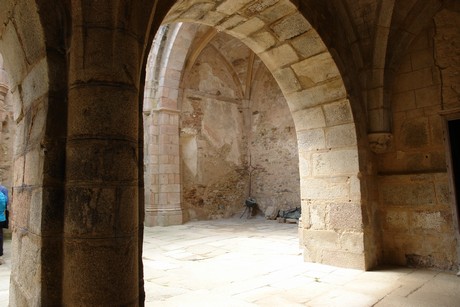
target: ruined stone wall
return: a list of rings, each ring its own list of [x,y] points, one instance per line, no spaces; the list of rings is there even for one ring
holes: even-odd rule
[[[208,219],[228,217],[240,211],[247,195],[248,178],[245,166],[246,162],[246,147],[242,106],[242,100],[238,93],[238,89],[225,63],[211,47],[207,47],[203,51],[190,73],[186,76],[185,87],[181,109],[181,145],[183,192],[183,204],[185,220],[194,219]]]
[[[380,156],[379,171],[380,200],[382,207],[381,221],[382,225],[384,260],[391,263],[447,269],[456,269],[458,262],[452,208],[452,201],[449,190],[449,176],[446,170],[446,148],[443,138],[443,120],[439,112],[451,107],[459,107],[459,93],[451,90],[459,86],[459,77],[438,64],[445,62],[453,63],[451,56],[459,53],[458,15],[456,21],[457,26],[455,31],[441,26],[438,19],[435,27],[430,27],[420,33],[403,60],[393,87],[392,105],[394,138],[390,151]],[[441,19],[446,21],[446,15]],[[450,77],[445,77],[446,72]]]
[[[285,99],[275,80],[265,66],[260,63],[252,91],[250,114],[251,119],[249,137],[249,149],[252,169],[251,184],[252,196],[256,199],[260,209],[264,212],[268,206],[275,206],[282,210],[292,209],[301,206],[300,199],[300,181],[299,177],[297,140],[293,120]]]

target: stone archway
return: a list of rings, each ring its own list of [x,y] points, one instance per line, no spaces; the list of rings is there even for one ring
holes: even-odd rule
[[[370,211],[366,201],[367,195],[362,194],[360,161],[356,128],[353,112],[341,75],[332,57],[318,34],[290,1],[274,1],[263,4],[255,1],[241,1],[237,3],[227,1],[220,4],[195,1],[178,1],[165,18],[165,24],[183,21],[203,23],[240,39],[260,57],[276,79],[286,98],[294,120],[298,143],[302,206],[302,244],[305,248],[305,260],[357,268],[368,268],[375,265],[377,256],[370,251],[375,251],[378,245],[374,232],[371,218],[367,215]]]

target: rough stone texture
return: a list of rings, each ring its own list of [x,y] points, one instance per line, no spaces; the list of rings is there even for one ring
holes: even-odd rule
[[[249,53],[243,45],[236,49],[224,49],[225,46],[237,44],[229,37],[220,33],[210,43],[214,48],[205,48],[190,73],[184,80],[186,89],[183,94],[181,124],[181,139],[183,180],[184,184],[183,197],[186,219],[196,219],[228,217],[242,210],[245,198],[251,196],[257,200],[258,208],[263,213],[268,206],[275,205],[282,209],[288,209],[300,206],[299,186],[294,125],[290,116],[287,104],[275,82],[259,59],[249,64]],[[239,94],[238,87],[247,83],[248,63],[254,78],[251,82],[251,96],[249,101],[243,103]],[[232,82],[232,72],[225,69],[228,65],[225,60],[233,66],[240,83],[236,84]]]
[[[383,243],[384,257],[387,261],[403,265],[434,267],[445,269],[455,269],[458,262],[454,237],[456,232],[451,201],[448,191],[449,176],[446,172],[445,145],[442,141],[443,137],[442,118],[436,114],[440,111],[459,106],[458,94],[454,99],[450,91],[454,82],[458,82],[458,76],[453,78],[447,67],[456,63],[453,44],[458,40],[458,31],[452,31],[452,27],[460,20],[458,14],[441,11],[436,17],[437,23],[421,31],[404,57],[395,81],[392,105],[395,137],[387,153],[383,154],[379,164],[380,171],[389,175],[379,178],[381,211],[385,217],[383,225]]]
[[[6,0],[0,2],[0,48],[10,80],[14,120],[17,125],[13,158],[13,270],[11,280],[11,304],[23,306],[54,305],[79,305],[76,293],[82,294],[87,304],[143,305],[142,280],[142,222],[144,218],[141,96],[149,47],[161,22],[172,6],[167,22],[186,21],[209,24],[240,39],[258,54],[279,83],[293,117],[298,146],[301,204],[306,215],[301,238],[307,260],[366,269],[383,262],[449,269],[458,269],[458,217],[452,214],[454,206],[443,137],[443,119],[458,118],[458,39],[459,11],[457,1],[311,1],[207,0],[131,2],[118,0],[86,2]],[[178,102],[186,99],[179,90],[180,83],[216,33],[211,31],[193,44],[185,44],[178,53],[171,53],[178,30],[172,29],[170,42],[166,41],[163,63],[158,74],[158,96],[153,92],[144,114],[153,123],[148,144],[151,177],[147,188],[154,203],[165,206],[151,209],[171,209],[170,219],[180,216],[179,136],[172,133],[178,126]],[[228,76],[221,85],[218,79],[208,80],[194,89],[207,93],[202,98],[233,106],[224,122],[243,122],[243,131],[250,131],[247,126],[252,73],[243,77],[245,62],[227,54],[227,63],[211,74],[203,67],[204,76],[221,76],[226,69]],[[210,144],[221,147],[231,162],[247,160],[230,140],[215,137]],[[388,148],[381,153],[372,151],[366,133],[394,134]],[[229,180],[221,180],[223,186],[245,178],[234,171]],[[85,220],[68,213],[84,207]],[[128,216],[120,217],[120,203],[132,210]],[[211,46],[224,54],[232,49],[230,45]],[[190,141],[187,148],[204,148],[205,143]],[[341,214],[351,217],[351,225],[339,223]],[[117,277],[106,292],[110,274],[115,271]],[[73,245],[87,246],[91,241],[92,247],[73,252]],[[90,264],[99,269],[99,274],[88,273]],[[310,57],[323,58],[321,68]],[[86,268],[78,271],[79,261],[85,261]],[[407,184],[409,193],[396,187]],[[388,195],[401,192],[400,200]],[[181,42],[191,41],[196,37],[192,34]],[[421,186],[423,199],[415,197]],[[119,272],[120,264],[126,264],[126,271]],[[209,127],[206,135],[211,137],[214,129]],[[79,146],[83,147],[81,156],[75,153]],[[251,32],[252,21],[258,30]],[[189,138],[194,130],[185,130]],[[216,124],[208,115],[207,122]]]

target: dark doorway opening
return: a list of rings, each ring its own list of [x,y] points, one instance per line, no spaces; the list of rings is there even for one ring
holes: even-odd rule
[[[460,119],[448,121],[449,141],[450,141],[451,155],[452,171],[454,191],[455,195],[456,203],[457,219],[459,219],[460,209],[459,203],[460,191],[460,131]]]

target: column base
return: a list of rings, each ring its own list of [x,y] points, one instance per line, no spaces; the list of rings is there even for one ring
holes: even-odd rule
[[[149,227],[158,226],[166,226],[179,225],[183,224],[183,214],[182,209],[178,208],[177,209],[155,210],[150,211],[146,211],[145,220],[145,226]]]

